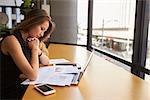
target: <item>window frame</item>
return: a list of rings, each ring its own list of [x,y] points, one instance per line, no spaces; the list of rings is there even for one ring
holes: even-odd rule
[[[122,59],[110,54],[95,48],[94,49],[99,52],[114,59],[131,67],[131,73],[132,73],[138,76],[143,79],[144,79],[145,75],[146,74],[150,75],[150,70],[145,68],[146,64],[146,56],[148,36],[148,32],[149,16],[149,9],[150,3],[149,5],[149,0],[136,0],[136,6],[135,23],[134,35],[133,44],[133,49],[132,62],[127,61],[123,59]],[[88,3],[89,3],[88,10],[88,23],[87,40],[87,49],[89,50],[93,49],[92,44],[92,32],[93,10],[93,0],[89,0]],[[145,34],[142,34],[143,33]]]

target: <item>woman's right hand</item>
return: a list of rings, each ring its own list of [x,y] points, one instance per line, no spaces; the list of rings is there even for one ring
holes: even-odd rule
[[[39,48],[39,39],[37,38],[27,38],[28,44],[28,45],[31,50],[36,49],[38,50]]]

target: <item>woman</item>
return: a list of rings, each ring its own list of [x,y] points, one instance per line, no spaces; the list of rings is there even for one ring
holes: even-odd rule
[[[0,64],[1,76],[1,99],[21,99],[22,96],[25,90],[24,86],[20,85],[20,81],[21,83],[19,76],[20,74],[24,74],[27,78],[31,80],[35,80],[37,77],[37,72],[39,68],[39,62],[44,65],[47,65],[48,63],[48,58],[44,53],[39,47],[40,41],[44,40],[44,38],[48,37],[52,32],[55,26],[51,19],[45,11],[41,9],[35,9],[30,11],[22,22],[14,29],[13,34],[10,35],[5,37],[1,42],[0,48],[1,66]]]

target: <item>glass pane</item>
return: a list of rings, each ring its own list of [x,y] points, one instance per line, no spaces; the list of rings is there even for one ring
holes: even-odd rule
[[[148,41],[147,48],[147,53],[146,66],[147,69],[150,69],[150,26],[149,24],[148,35],[148,39],[147,43]],[[150,22],[149,21],[149,23],[150,23]]]
[[[78,0],[78,9],[77,7],[78,11],[77,9],[78,13],[77,11],[78,16],[77,14],[78,25],[78,29],[77,40],[77,44],[86,45],[87,43],[87,25],[88,11],[88,0]]]
[[[147,53],[146,64],[146,68],[150,70],[150,22],[149,20],[149,24],[148,35],[148,40],[147,49]],[[150,75],[145,74],[147,75],[145,75],[145,80],[149,82],[150,84]]]
[[[133,52],[132,48],[133,44],[134,28],[135,16],[135,12],[136,0],[94,0],[93,11],[93,21],[92,40],[92,46],[96,47],[96,48],[104,51],[111,54],[126,60],[131,62],[132,52]]]

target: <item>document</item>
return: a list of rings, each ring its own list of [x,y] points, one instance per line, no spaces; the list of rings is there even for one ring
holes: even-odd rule
[[[62,58],[63,59],[51,59],[49,60],[49,64],[57,64],[62,63],[66,63],[71,62],[67,60]]]
[[[79,72],[78,68],[70,65],[69,66],[67,65],[68,66],[62,65],[64,66],[60,65],[56,65],[55,68],[55,72],[58,73],[67,73],[65,74],[69,73],[67,74],[71,73],[69,74],[73,73],[71,74],[75,73],[78,73]]]
[[[75,74],[73,73],[78,73],[78,71],[77,67],[69,66],[49,66],[45,67],[40,67],[38,71],[38,76],[36,80],[35,81],[31,81],[28,79],[21,83],[22,84],[26,85],[29,84],[47,84],[61,86],[70,86],[74,77]]]
[[[44,83],[52,85],[63,86],[67,86],[65,85],[70,86],[73,79],[73,76],[75,75],[71,74],[62,74],[56,73],[52,76],[47,77]]]
[[[52,75],[54,73],[55,69],[51,66],[52,67],[46,66],[48,67],[40,67],[38,71],[38,76],[36,80],[34,81],[32,81],[28,79],[21,83],[22,84],[26,85],[29,84],[39,84],[45,82],[45,80],[47,77],[48,76]]]

